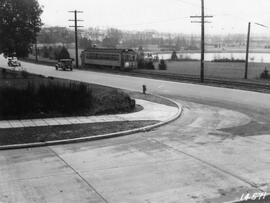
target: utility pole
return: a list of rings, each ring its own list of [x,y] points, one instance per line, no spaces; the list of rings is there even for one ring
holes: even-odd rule
[[[77,13],[84,13],[81,11],[73,10],[75,11],[70,11],[68,12],[74,13],[74,19],[68,21],[72,21],[74,22],[74,26],[68,26],[70,27],[74,27],[75,29],[75,48],[76,66],[77,70],[79,68],[78,59],[78,27],[84,27],[82,26],[78,26],[78,21],[82,21],[83,20],[78,20],[77,17]]]
[[[38,62],[38,51],[37,44],[37,40],[36,38],[35,47],[35,60],[37,64]]]
[[[35,42],[34,46],[35,50],[35,62],[38,63],[38,49],[37,45],[38,39],[37,40],[38,36],[38,33],[35,33]]]
[[[191,23],[201,23],[201,66],[200,79],[203,84],[204,80],[204,66],[205,50],[205,23],[211,23],[207,21],[205,21],[205,18],[211,18],[214,16],[205,16],[204,7],[204,0],[201,0],[201,16],[189,16],[192,18],[201,18],[201,21],[191,21]]]
[[[251,22],[249,22],[248,25],[248,29],[246,49],[246,53],[245,68],[245,72],[244,79],[247,79],[248,77],[248,69],[249,59],[249,55],[250,39],[250,34],[251,26]],[[255,25],[257,25],[261,27],[268,28],[268,26],[264,25],[263,24],[254,22]]]
[[[245,68],[245,72],[244,79],[247,79],[248,73],[248,68],[249,54],[249,49],[250,35],[251,24],[249,21],[248,25],[248,29],[247,40],[246,49],[246,53]]]

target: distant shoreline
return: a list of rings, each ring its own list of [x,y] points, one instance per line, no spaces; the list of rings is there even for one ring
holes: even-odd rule
[[[244,53],[247,51],[243,49],[229,49],[227,50],[205,50],[205,53]],[[252,49],[254,50],[250,50],[249,53],[269,53],[270,55],[270,49]],[[178,54],[188,54],[193,53],[193,54],[197,53],[201,53],[200,50],[183,50],[181,51],[177,51]],[[174,51],[173,50],[171,51],[148,51],[154,54],[170,54]],[[148,52],[147,50],[146,52]]]

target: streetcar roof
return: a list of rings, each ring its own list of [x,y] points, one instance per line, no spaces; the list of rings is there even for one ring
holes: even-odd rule
[[[113,53],[120,53],[127,52],[136,53],[134,50],[130,49],[121,49],[105,48],[89,48],[84,51],[93,52],[98,52]]]

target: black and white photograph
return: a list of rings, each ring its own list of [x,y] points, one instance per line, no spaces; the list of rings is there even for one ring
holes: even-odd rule
[[[0,0],[0,203],[270,203],[270,0],[75,0]]]

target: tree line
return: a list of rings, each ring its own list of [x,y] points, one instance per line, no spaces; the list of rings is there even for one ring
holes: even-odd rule
[[[30,50],[32,45],[36,42],[36,38],[37,34],[41,29],[42,24],[40,16],[43,11],[39,3],[35,0],[1,0],[0,3],[0,53],[4,53],[8,55],[16,52],[17,56],[23,57],[27,56]]]

